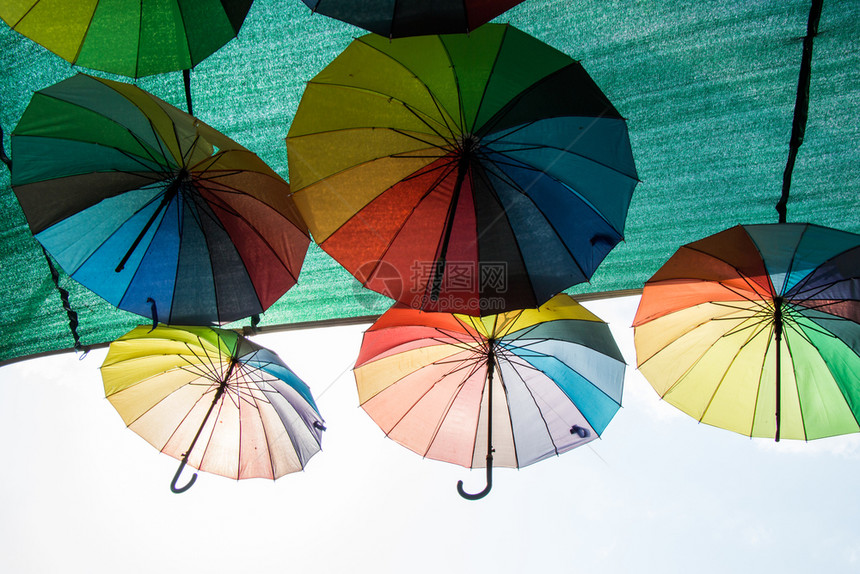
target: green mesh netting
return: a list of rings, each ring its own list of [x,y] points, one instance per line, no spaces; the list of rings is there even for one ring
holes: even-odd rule
[[[635,190],[623,242],[613,250],[589,283],[570,290],[576,294],[637,289],[680,245],[736,224],[774,222],[788,150],[802,41],[809,11],[809,0],[658,2],[587,0],[527,0],[496,20],[510,23],[577,59],[626,118],[641,183]],[[300,0],[255,0],[238,37],[196,67],[191,75],[195,115],[256,153],[288,180],[285,139],[306,82],[363,31],[310,12]],[[806,221],[860,233],[860,219],[855,216],[860,184],[860,71],[860,1],[826,2],[814,46],[810,107],[806,136],[795,166],[787,221]],[[0,165],[2,239],[0,243],[0,320],[5,330],[0,362],[74,346],[67,312],[40,247],[32,237],[9,184],[9,172]],[[297,286],[260,317],[262,327],[374,315],[386,309],[387,299],[362,289],[338,264],[312,245]],[[5,26],[0,24],[0,116],[5,146],[32,93],[74,74],[78,69]],[[60,272],[59,282],[78,318],[82,346],[111,341],[145,319],[115,309]],[[180,108],[186,105],[180,72],[137,79],[136,84]]]

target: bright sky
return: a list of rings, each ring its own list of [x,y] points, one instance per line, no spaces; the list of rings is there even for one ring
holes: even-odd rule
[[[321,451],[302,472],[273,481],[235,481],[203,473],[187,494],[173,495],[168,485],[179,462],[158,452],[124,425],[104,396],[99,369],[106,350],[94,350],[81,360],[73,354],[37,359],[0,367],[0,431],[5,449],[0,496],[0,572],[129,573],[176,572],[370,572],[382,573],[541,572],[815,572],[860,572],[860,434],[805,443],[753,439],[699,424],[660,399],[635,368],[631,323],[639,298],[632,297],[584,304],[610,324],[629,365],[622,408],[599,441],[520,470],[496,469],[492,493],[479,502],[464,501],[456,493],[456,480],[464,479],[467,492],[484,486],[484,472],[421,458],[388,439],[359,407],[351,370],[365,325],[260,336],[255,340],[277,352],[310,385],[328,425]]]

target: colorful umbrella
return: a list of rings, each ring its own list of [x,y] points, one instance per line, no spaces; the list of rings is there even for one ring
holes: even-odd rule
[[[316,241],[366,287],[420,309],[482,315],[538,306],[571,285],[588,280],[598,265],[622,236],[628,206],[637,181],[625,121],[576,61],[511,26],[488,24],[467,35],[425,36],[392,40],[371,34],[357,39],[308,84],[287,137],[289,168],[294,197]]]
[[[120,2],[101,0],[19,0],[0,4],[0,17],[13,29],[41,45],[67,61],[85,67],[136,78],[149,75],[192,68],[237,35],[253,0],[211,0],[207,1],[147,0]]]
[[[197,474],[183,487],[175,486],[185,464],[204,471],[236,479],[260,477],[274,479],[302,469],[311,457],[319,451],[324,425],[309,389],[274,353],[229,330],[206,327],[159,327],[138,327],[111,344],[105,361],[101,368],[106,396],[128,427],[161,451],[182,461],[170,486],[174,492],[184,492],[195,482]]]
[[[12,185],[34,234],[69,275],[121,309],[175,324],[225,323],[262,312],[295,284],[310,240],[305,224],[289,197],[289,186],[254,154],[203,123],[134,86],[79,74],[35,94],[12,135],[13,156]]]
[[[436,34],[467,33],[473,30],[521,2],[522,0],[378,0],[371,2],[364,0],[302,0],[306,5],[314,11],[348,23],[389,38]]]
[[[559,294],[539,309],[522,310],[480,318],[465,315],[422,312],[395,304],[365,334],[354,372],[361,405],[388,437],[423,456],[472,468],[487,465],[487,487],[478,494],[467,494],[458,483],[460,495],[473,499],[484,497],[492,486],[492,466],[523,467],[597,439],[620,407],[625,363],[607,325],[565,294]]]
[[[662,398],[702,422],[750,436],[801,439],[805,440],[860,431],[860,274],[860,235],[807,224],[783,223],[737,226],[680,248],[646,284],[634,322],[636,351],[640,370]]]

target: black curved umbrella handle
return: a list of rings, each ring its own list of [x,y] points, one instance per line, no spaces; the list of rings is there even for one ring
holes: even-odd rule
[[[470,500],[478,500],[486,496],[490,491],[492,487],[492,454],[488,454],[487,459],[487,484],[483,490],[474,494],[468,493],[464,490],[463,485],[464,484],[462,480],[458,481],[457,488],[459,495],[465,499]]]
[[[181,487],[177,487],[176,484],[187,462],[187,458],[184,456],[174,476],[170,486],[172,492],[178,494],[183,493],[189,489],[195,482],[197,478],[197,473],[194,473],[191,478],[187,484]]]

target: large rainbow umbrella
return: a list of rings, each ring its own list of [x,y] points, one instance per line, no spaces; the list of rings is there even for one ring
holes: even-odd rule
[[[35,93],[12,135],[13,164],[11,182],[34,236],[73,278],[119,308],[172,324],[222,324],[263,312],[296,283],[310,240],[307,228],[290,197],[288,184],[252,152],[190,115],[132,85],[79,74]]]
[[[207,327],[150,327],[140,326],[112,343],[101,369],[106,396],[128,427],[162,452],[182,461],[170,487],[175,492],[184,492],[195,482],[197,474],[184,486],[176,486],[185,464],[203,471],[236,479],[257,478],[275,479],[304,468],[309,459],[320,450],[323,422],[307,385],[296,376],[275,353],[248,340],[234,331]]]
[[[487,487],[479,494],[469,494],[458,484],[460,495],[473,499],[484,497],[492,486],[492,465],[519,468],[568,451],[596,439],[603,432],[621,405],[625,362],[606,324],[565,294],[560,294],[538,309],[522,310],[480,318],[463,314],[428,313],[396,305],[380,317],[366,332],[354,370],[361,406],[390,438],[422,456],[474,468],[487,466]]]
[[[781,223],[777,224],[740,225],[681,247],[645,285],[634,323],[637,358],[640,370],[662,398],[701,422],[751,436],[806,440],[860,431],[860,235],[808,224]]]
[[[367,287],[422,310],[484,315],[538,306],[574,284],[587,281],[610,250],[622,239],[627,211],[637,180],[625,121],[577,61],[509,25],[488,24],[467,35],[424,36],[391,40],[374,34],[359,38],[308,83],[286,140],[293,196],[317,243]]]

